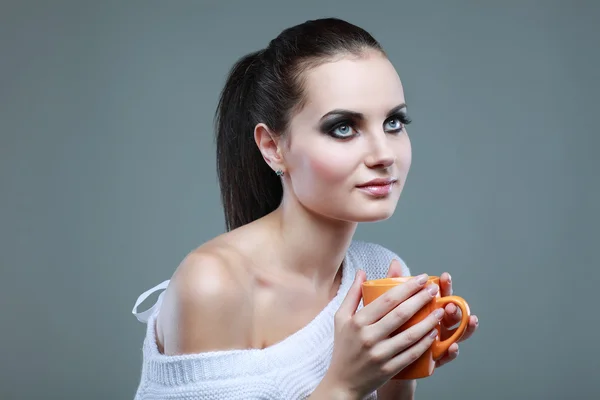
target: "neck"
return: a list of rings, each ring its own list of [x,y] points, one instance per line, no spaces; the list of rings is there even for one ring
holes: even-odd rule
[[[339,271],[357,226],[357,223],[330,219],[316,214],[307,209],[296,201],[283,201],[281,206],[268,216],[272,224],[274,236],[272,240],[282,261],[282,267],[289,272],[305,277],[316,287],[321,287],[334,284],[337,275]]]

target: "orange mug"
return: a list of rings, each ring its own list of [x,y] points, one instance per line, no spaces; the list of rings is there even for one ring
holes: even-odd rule
[[[441,323],[437,325],[438,335],[428,350],[414,362],[406,367],[391,379],[415,379],[424,378],[432,375],[435,368],[435,363],[448,349],[451,345],[459,340],[463,335],[468,325],[470,314],[470,309],[467,302],[462,298],[458,296],[447,296],[441,297],[439,290],[437,295],[426,305],[398,329],[391,334],[391,336],[395,335],[425,319],[430,314],[438,308],[444,308],[448,303],[453,303],[462,310],[462,318],[460,324],[454,333],[448,338],[444,340],[440,340]],[[363,305],[367,305],[392,288],[411,279],[413,277],[395,277],[365,281],[362,285]],[[440,284],[440,278],[436,276],[429,276],[427,284]]]

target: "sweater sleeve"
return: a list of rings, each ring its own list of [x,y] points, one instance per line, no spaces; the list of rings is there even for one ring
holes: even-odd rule
[[[275,377],[278,369],[274,368],[267,352],[258,350],[228,350],[170,356],[160,353],[156,341],[155,323],[165,292],[161,293],[154,305],[146,311],[138,312],[137,308],[151,293],[167,288],[168,280],[141,294],[132,311],[139,321],[146,324],[146,333],[143,343],[141,376],[135,394],[134,400],[186,400],[199,399],[203,400],[272,399],[279,399],[280,388],[277,387]]]
[[[274,378],[262,379],[239,376],[231,379],[223,379],[215,381],[205,381],[200,383],[184,385],[176,383],[166,384],[147,381],[140,385],[135,395],[134,400],[237,400],[241,399],[254,400],[281,400],[279,393],[279,389],[273,384]]]
[[[156,313],[153,313],[147,321],[147,332],[143,345],[143,360],[141,377],[135,395],[134,400],[186,400],[199,399],[203,400],[272,399],[280,399],[280,390],[277,386],[275,377],[278,370],[269,363],[269,359],[261,350],[237,350],[219,351],[171,356],[160,354],[156,345],[154,328]]]

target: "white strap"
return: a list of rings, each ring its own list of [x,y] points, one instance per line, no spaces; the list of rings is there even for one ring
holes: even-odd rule
[[[159,290],[165,290],[169,284],[169,280],[167,280],[146,291],[139,296],[132,310],[132,312],[140,322],[145,323],[147,322],[149,317],[151,316],[159,302],[158,300],[151,308],[142,312],[138,312],[137,309],[142,302],[147,299],[150,295]]]

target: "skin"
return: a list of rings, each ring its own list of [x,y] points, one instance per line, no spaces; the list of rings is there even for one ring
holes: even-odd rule
[[[280,207],[265,217],[213,239],[191,252],[176,270],[166,291],[157,322],[157,344],[161,353],[172,355],[209,351],[268,347],[284,339],[308,324],[336,294],[341,281],[340,266],[359,222],[385,220],[393,214],[407,177],[412,159],[411,146],[405,126],[395,117],[387,117],[390,111],[405,102],[402,84],[392,64],[380,53],[368,52],[363,55],[343,57],[311,69],[305,73],[305,105],[291,119],[288,131],[283,136],[274,135],[265,124],[257,124],[254,134],[256,143],[268,165],[274,170],[283,170],[284,197]],[[338,127],[333,134],[321,128],[323,116],[337,108],[363,114],[354,124]],[[389,195],[375,198],[356,187],[376,178],[396,178]],[[411,382],[390,382],[379,389],[382,398],[411,398],[416,384]],[[456,307],[448,305],[443,322],[449,328],[461,319]],[[447,354],[437,362],[441,366],[456,358],[459,346],[453,345]],[[441,277],[441,295],[453,293],[448,273]],[[463,341],[477,329],[477,317],[473,315]],[[401,269],[397,263],[392,263],[387,276],[399,276]],[[340,340],[353,340],[354,333],[340,333]],[[355,317],[351,311],[340,324],[341,328]],[[366,322],[374,306],[360,313]],[[357,299],[348,294],[349,311]],[[375,328],[364,326],[364,332],[375,332]],[[223,324],[224,316],[236,315]],[[328,390],[339,384],[331,380]],[[358,274],[355,285],[365,276]],[[348,399],[361,390],[346,395]]]

